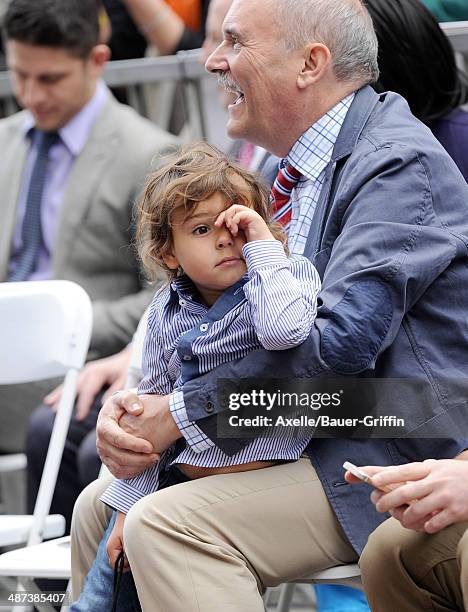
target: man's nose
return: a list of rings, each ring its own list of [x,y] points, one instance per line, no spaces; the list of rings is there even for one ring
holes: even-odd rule
[[[229,65],[225,56],[224,51],[224,40],[211,52],[206,60],[205,65],[205,69],[210,72],[224,72],[229,69]]]
[[[22,102],[25,107],[31,107],[41,102],[43,98],[43,90],[41,86],[32,80],[27,80],[24,84],[23,88],[22,97]]]

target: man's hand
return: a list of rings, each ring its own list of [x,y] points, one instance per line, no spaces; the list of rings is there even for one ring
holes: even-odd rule
[[[467,461],[430,459],[425,461],[387,468],[363,467],[362,469],[372,475],[372,484],[376,487],[398,485],[395,489],[388,493],[383,493],[376,490],[371,494],[371,499],[379,512],[390,512],[405,527],[433,534],[451,524],[468,520],[468,465]]]
[[[88,416],[92,404],[96,396],[104,386],[110,385],[103,397],[104,403],[115,391],[124,388],[131,354],[131,347],[129,345],[117,354],[106,358],[89,362],[82,370],[78,378],[77,391],[76,412],[75,416],[78,421],[82,421]],[[56,413],[60,401],[64,385],[60,385],[47,395],[43,401],[48,406]]]
[[[169,410],[169,396],[145,395],[138,396],[134,391],[122,391],[110,398],[104,405],[99,415],[97,425],[97,446],[99,455],[104,463],[116,478],[130,478],[136,476],[159,460],[159,454],[166,449],[181,436]]]
[[[126,515],[121,512],[117,512],[116,520],[112,531],[107,541],[106,548],[108,554],[110,567],[115,568],[115,564],[120,553],[124,550],[123,545],[123,528]],[[125,557],[123,569],[127,572],[130,568],[127,558]]]
[[[129,391],[123,391],[110,397],[104,404],[99,414],[96,428],[97,446],[98,453],[102,461],[116,478],[129,478],[137,475],[155,463],[160,458],[154,451],[152,444],[143,438],[126,433],[119,424],[120,419],[126,412],[126,408],[136,414],[140,414],[144,409],[135,392]]]

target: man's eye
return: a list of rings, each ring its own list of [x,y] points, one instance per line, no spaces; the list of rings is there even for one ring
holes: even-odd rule
[[[241,45],[241,44],[237,38],[233,38],[232,41],[233,50],[234,49],[236,50],[240,49]]]
[[[195,235],[199,235],[206,234],[209,230],[208,226],[204,225],[200,226],[199,226],[194,229],[193,232]]]

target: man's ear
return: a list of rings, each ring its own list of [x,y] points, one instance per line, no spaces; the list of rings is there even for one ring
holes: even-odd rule
[[[171,250],[161,255],[164,262],[167,267],[171,270],[175,270],[179,268],[180,266],[179,262],[177,258],[171,248]]]
[[[95,71],[98,76],[101,74],[106,64],[110,60],[111,54],[110,49],[107,45],[103,44],[98,44],[92,48],[90,53],[89,60]]]
[[[306,46],[304,50],[302,69],[297,78],[297,84],[300,89],[304,89],[310,85],[315,83],[322,78],[323,75],[330,65],[331,59],[331,53],[327,46],[322,43],[315,42]]]

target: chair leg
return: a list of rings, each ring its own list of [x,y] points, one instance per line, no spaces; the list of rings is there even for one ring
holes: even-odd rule
[[[289,612],[292,603],[295,587],[296,585],[293,583],[286,583],[281,586],[280,594],[276,610],[276,612]]]

